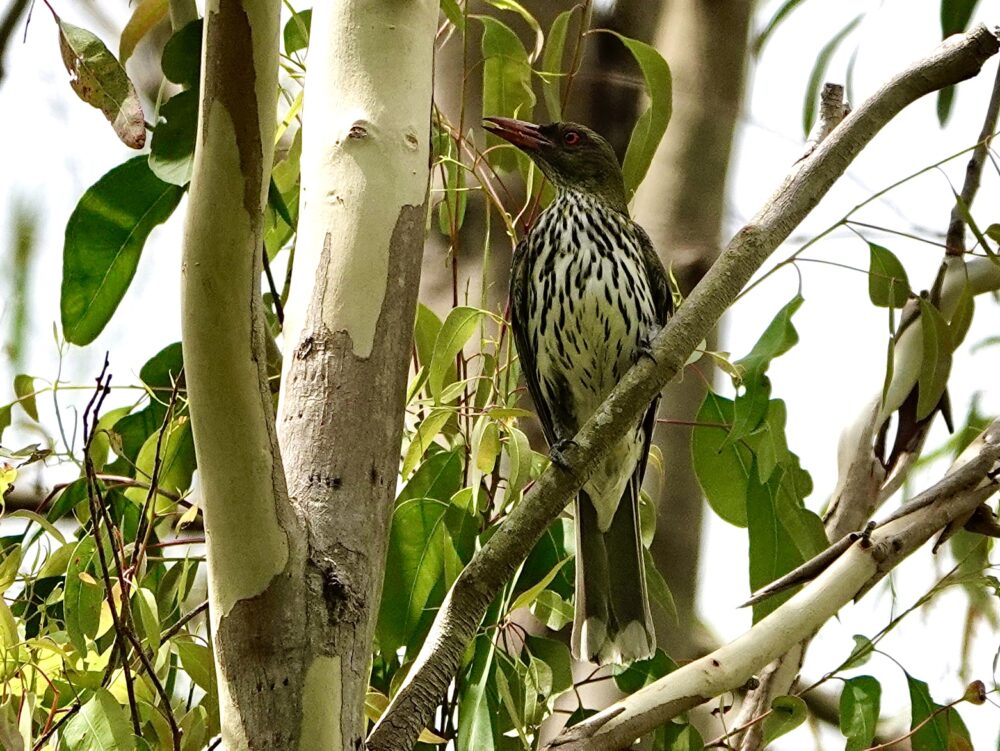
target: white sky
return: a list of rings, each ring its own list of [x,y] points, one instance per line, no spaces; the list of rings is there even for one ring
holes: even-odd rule
[[[0,143],[9,144],[0,178],[0,238],[11,238],[11,206],[16,199],[28,202],[39,214],[39,255],[30,290],[34,331],[27,357],[27,372],[52,379],[57,362],[50,324],[58,319],[62,240],[66,220],[83,191],[105,172],[134,153],[119,144],[100,114],[78,101],[67,85],[50,16],[38,5],[26,44],[13,42],[5,60],[8,73],[0,91]],[[809,505],[818,509],[835,482],[835,450],[839,432],[881,385],[886,339],[885,314],[869,304],[864,274],[827,265],[802,264],[805,303],[794,319],[802,341],[770,369],[775,395],[789,402],[788,442],[812,474],[816,489]],[[806,82],[816,53],[840,27],[877,4],[863,0],[811,1],[792,14],[773,38],[753,72],[730,188],[730,232],[753,215],[802,152],[801,111]],[[795,235],[806,239],[835,221],[872,192],[975,142],[997,63],[994,58],[979,78],[961,85],[949,127],[938,129],[931,96],[910,107],[880,134]],[[139,367],[162,346],[179,338],[179,244],[183,203],[171,224],[153,231],[136,278],[111,324],[90,348],[70,350],[63,377],[89,385],[107,348],[117,384],[136,382]],[[860,101],[884,80],[931,49],[938,41],[938,0],[884,0],[833,59],[826,80],[843,80],[850,52],[861,43],[855,73],[855,101]],[[958,697],[965,686],[957,677],[964,598],[947,594],[884,641],[883,648],[928,683],[940,704]],[[703,615],[722,637],[731,638],[749,626],[749,613],[733,609],[747,595],[745,570],[731,571],[730,561],[745,561],[746,532],[712,519],[704,543]],[[951,184],[960,187],[966,161],[963,157],[900,188],[859,216],[865,221],[909,232],[943,234],[949,220]],[[853,633],[873,634],[889,620],[893,607],[883,586],[824,629],[808,657],[804,673],[813,678],[849,654]],[[787,268],[742,300],[727,318],[724,349],[744,355],[772,316],[796,292],[798,276]],[[956,357],[950,384],[954,411],[960,420],[973,393],[983,390],[982,410],[1000,414],[1000,346],[970,356],[967,346]],[[885,235],[871,235],[901,257],[915,290],[930,286],[941,254],[934,246]],[[909,605],[929,587],[927,569],[948,570],[947,555],[932,561],[928,549],[916,553],[895,578],[898,610]],[[908,705],[903,676],[888,659],[877,657],[863,669],[884,682],[883,713],[906,718]],[[842,231],[808,254],[866,269],[869,251],[862,241]],[[961,709],[978,749],[997,747],[1000,710],[988,705]],[[973,676],[992,686],[991,665],[1000,637],[983,627],[975,639]],[[998,176],[988,165],[974,213],[982,226],[998,220]],[[969,343],[1000,333],[1000,310],[994,302],[980,299]],[[775,747],[810,748],[812,735],[804,728]],[[781,2],[765,2],[755,25],[760,29]],[[0,329],[7,333],[10,311],[0,299]],[[935,466],[914,484],[922,488],[943,470]],[[41,403],[45,425],[54,425],[50,400]],[[946,435],[938,423],[928,445],[939,445]],[[0,361],[0,384],[10,384],[8,363]],[[790,242],[773,256],[778,261],[799,246]],[[831,734],[822,745],[835,749],[843,744]],[[123,5],[106,8],[123,23]],[[979,19],[997,23],[984,12],[990,3],[982,1]],[[66,7],[67,21],[85,23]],[[11,386],[3,385],[0,396],[5,402]]]

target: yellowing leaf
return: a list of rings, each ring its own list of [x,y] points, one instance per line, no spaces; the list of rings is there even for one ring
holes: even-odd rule
[[[60,32],[60,48],[65,67],[72,77],[69,84],[82,100],[101,110],[111,124],[121,141],[130,148],[141,149],[145,143],[145,121],[140,101],[133,85],[122,66],[101,40],[91,32],[68,23],[56,16]]]
[[[139,41],[148,34],[151,29],[166,18],[169,7],[169,0],[141,0],[134,8],[131,16],[122,32],[119,47],[119,58],[123,67],[132,54]]]

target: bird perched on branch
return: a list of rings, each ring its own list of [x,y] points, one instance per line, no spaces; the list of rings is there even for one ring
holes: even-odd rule
[[[648,351],[649,342],[671,314],[672,298],[666,273],[645,231],[629,217],[622,170],[610,144],[596,132],[575,123],[536,124],[504,118],[486,118],[486,129],[527,153],[556,189],[556,196],[515,250],[511,282],[511,325],[521,365],[555,462],[562,463],[560,451],[593,414],[637,358]],[[576,599],[572,641],[573,656],[599,663],[623,663],[651,657],[656,647],[649,605],[639,524],[639,495],[655,421],[656,399],[633,428],[598,465],[576,498]]]

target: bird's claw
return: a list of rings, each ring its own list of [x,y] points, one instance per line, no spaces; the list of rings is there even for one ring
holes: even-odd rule
[[[635,364],[644,357],[650,359],[655,364],[659,364],[654,354],[651,346],[648,341],[637,345],[633,359]]]
[[[566,471],[570,471],[571,467],[562,452],[571,447],[577,445],[573,439],[561,439],[551,446],[549,450],[549,457],[551,462],[560,468]]]

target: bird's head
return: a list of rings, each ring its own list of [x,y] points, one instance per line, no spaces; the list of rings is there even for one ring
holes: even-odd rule
[[[487,117],[484,126],[488,131],[506,140],[528,154],[557,190],[574,190],[594,195],[620,211],[627,212],[627,204],[622,170],[613,149],[606,139],[591,129],[575,123],[562,122],[540,125],[518,120],[496,117]]]

